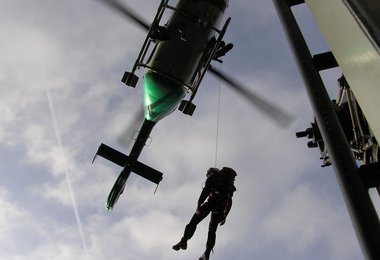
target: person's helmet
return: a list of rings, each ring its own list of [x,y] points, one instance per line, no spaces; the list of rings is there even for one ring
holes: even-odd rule
[[[210,168],[209,168],[206,174],[206,177],[208,177],[214,174],[214,173],[218,173],[221,171],[217,168],[212,167]]]
[[[229,179],[234,180],[237,175],[237,173],[232,168],[228,167],[223,167],[220,171],[223,175]]]

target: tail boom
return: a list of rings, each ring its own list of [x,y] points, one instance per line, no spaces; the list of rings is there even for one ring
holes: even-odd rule
[[[138,136],[133,147],[129,156],[126,155],[102,143],[99,148],[94,158],[98,155],[124,168],[119,175],[107,199],[105,206],[107,210],[111,210],[124,190],[126,182],[129,177],[131,172],[133,172],[142,177],[158,185],[162,179],[163,173],[160,172],[138,161],[138,158],[141,153],[144,146],[149,135],[155,124],[156,123],[148,120],[144,120],[144,122],[141,128]]]

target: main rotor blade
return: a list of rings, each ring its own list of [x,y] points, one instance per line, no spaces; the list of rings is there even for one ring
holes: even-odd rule
[[[294,119],[294,117],[289,114],[285,112],[280,108],[266,100],[253,93],[233,79],[229,77],[223,73],[209,66],[209,71],[216,76],[220,78],[232,87],[236,91],[247,99],[254,105],[271,118],[278,124],[282,127],[287,127],[291,124]],[[108,5],[116,10],[136,23],[144,29],[148,31],[151,25],[139,16],[127,6],[123,4],[117,0],[98,0]]]
[[[140,26],[144,28],[145,30],[149,30],[150,26],[150,24],[144,20],[144,19],[139,16],[131,9],[125,5],[116,0],[98,0],[108,5],[116,10],[125,16],[129,18]]]
[[[224,81],[232,87],[236,91],[251,102],[255,106],[258,108],[268,116],[274,121],[282,127],[286,128],[290,126],[293,120],[294,122],[294,117],[284,111],[280,108],[274,104],[266,100],[250,91],[245,87],[244,87],[239,83],[225,74],[210,66],[209,69],[210,72]]]

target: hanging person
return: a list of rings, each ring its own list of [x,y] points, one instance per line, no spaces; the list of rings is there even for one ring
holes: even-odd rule
[[[216,233],[218,225],[224,225],[226,218],[230,211],[232,204],[232,197],[236,189],[234,185],[235,178],[237,175],[233,169],[228,167],[224,167],[220,170],[216,168],[210,168],[207,172],[205,186],[202,191],[198,200],[196,211],[188,224],[186,225],[183,236],[180,241],[171,248],[177,251],[181,249],[186,250],[187,248],[187,241],[192,238],[198,224],[211,212],[211,218],[209,224],[208,236],[206,244],[206,249],[203,255],[198,260],[208,260],[211,252],[214,247],[216,239]]]

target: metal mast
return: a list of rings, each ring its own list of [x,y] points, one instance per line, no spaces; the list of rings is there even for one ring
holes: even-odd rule
[[[273,0],[275,6],[292,50],[300,72],[303,78],[312,108],[324,142],[327,148],[329,155],[332,164],[352,222],[363,253],[367,259],[380,259],[380,224],[379,219],[368,192],[369,185],[367,185],[360,176],[366,174],[364,170],[359,169],[354,158],[351,150],[343,132],[342,128],[327,92],[319,72],[320,70],[335,67],[338,65],[334,57],[333,53],[329,52],[312,56],[304,39],[302,33],[292,12],[291,6],[304,3],[304,0]],[[374,178],[376,182],[379,178]]]

